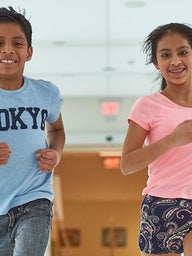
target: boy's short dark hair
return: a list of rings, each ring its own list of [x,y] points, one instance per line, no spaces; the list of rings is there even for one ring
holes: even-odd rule
[[[27,41],[28,47],[31,47],[32,43],[32,28],[30,22],[25,17],[25,10],[23,10],[23,13],[15,11],[13,8],[14,7],[9,6],[8,8],[2,7],[0,9],[0,23],[15,23],[19,25],[24,33]]]

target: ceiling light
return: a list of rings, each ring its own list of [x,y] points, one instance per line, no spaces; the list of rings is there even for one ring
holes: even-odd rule
[[[145,2],[143,1],[136,0],[134,1],[127,1],[125,2],[125,6],[129,8],[139,8],[145,6]]]
[[[108,150],[110,151],[100,151],[99,154],[100,157],[120,157],[121,155],[121,151],[112,151]]]
[[[52,41],[52,44],[55,46],[66,46],[67,42],[65,41],[59,40],[61,41]]]

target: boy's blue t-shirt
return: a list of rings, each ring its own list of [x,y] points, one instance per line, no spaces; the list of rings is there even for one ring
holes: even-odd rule
[[[10,158],[7,164],[0,167],[0,215],[6,214],[10,209],[18,205],[40,198],[53,199],[52,180],[53,172],[43,172],[39,169],[36,154],[39,149],[47,148],[46,137],[45,122],[54,123],[58,118],[60,114],[60,108],[63,101],[58,88],[52,83],[42,80],[37,80],[25,77],[24,78],[24,84],[19,90],[6,90],[0,89],[0,142],[6,142],[12,151]]]

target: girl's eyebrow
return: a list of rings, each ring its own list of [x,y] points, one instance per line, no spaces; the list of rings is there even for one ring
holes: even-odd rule
[[[185,46],[181,46],[177,48],[177,50],[186,49],[190,49],[190,47],[188,46],[183,45]],[[159,52],[168,51],[172,51],[171,50],[167,48],[163,48],[158,51]]]

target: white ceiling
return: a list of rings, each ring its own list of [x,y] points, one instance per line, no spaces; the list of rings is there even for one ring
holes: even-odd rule
[[[191,0],[164,0],[160,1],[148,0],[39,0],[28,1],[24,0],[0,0],[0,6],[12,6],[16,8],[25,9],[27,14],[27,18],[30,18],[33,28],[33,35],[34,55],[32,61],[26,65],[26,74],[31,76],[44,78],[52,81],[60,87],[62,94],[66,97],[99,96],[97,97],[126,96],[137,96],[150,93],[153,88],[153,81],[155,77],[155,72],[152,66],[150,67],[145,66],[145,57],[141,52],[141,44],[146,35],[154,28],[159,25],[169,22],[181,22],[192,23],[192,19],[191,10],[192,4]]]
[[[145,57],[141,52],[142,41],[156,26],[170,22],[179,22],[192,23],[192,17],[191,13],[192,5],[191,0],[163,0],[159,1],[151,0],[30,0],[0,0],[0,6],[11,6],[26,10],[26,17],[30,19],[33,29],[33,38],[34,54],[32,59],[26,66],[25,74],[36,78],[40,78],[53,81],[59,88],[65,100],[62,111],[67,138],[66,146],[73,149],[86,148],[102,148],[102,144],[108,149],[118,148],[122,145],[127,127],[127,117],[133,103],[138,96],[151,93],[160,89],[154,81],[157,75],[153,66],[145,66]],[[101,107],[102,100],[115,100],[119,102],[119,112],[116,116],[108,117],[102,116]],[[112,140],[108,141],[109,136]]]

